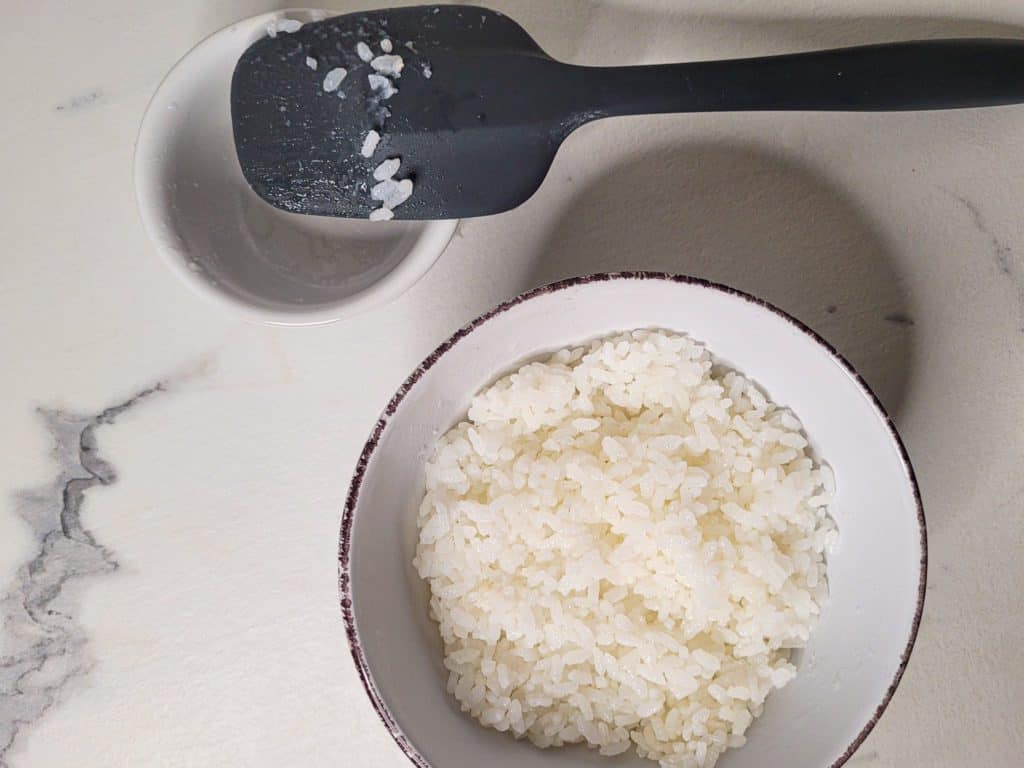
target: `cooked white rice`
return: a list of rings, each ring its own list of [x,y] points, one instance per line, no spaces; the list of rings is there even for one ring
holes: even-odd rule
[[[582,742],[610,756],[635,748],[666,768],[711,767],[726,748],[740,746],[769,693],[795,676],[788,649],[804,646],[827,593],[824,552],[838,534],[826,510],[835,486],[831,470],[809,458],[801,424],[792,413],[771,403],[748,378],[716,368],[707,349],[684,336],[658,331],[635,331],[555,353],[547,362],[528,364],[475,396],[466,419],[443,436],[427,464],[415,567],[431,588],[430,610],[443,638],[449,691],[479,723],[547,747]]]
[[[289,19],[275,19],[267,23],[266,30],[270,37],[275,38],[279,32],[293,34],[299,31],[302,27],[303,23],[297,20]]]
[[[399,77],[404,67],[404,61],[402,55],[392,54],[386,54],[375,57],[370,63],[373,70],[380,74],[393,77]]]
[[[375,130],[370,130],[365,137],[361,149],[362,157],[369,158],[374,154],[381,139],[380,134]]]
[[[368,64],[374,57],[373,52],[365,42],[360,41],[356,47],[356,51],[359,58]]]
[[[368,80],[371,90],[385,100],[389,99],[393,96],[398,93],[398,89],[395,87],[390,79],[382,75],[376,74],[369,74]]]
[[[325,92],[332,92],[336,91],[347,76],[348,72],[345,68],[338,67],[330,70],[325,76],[322,86]]]
[[[414,185],[411,179],[396,180],[389,178],[378,183],[371,188],[371,199],[382,202],[385,208],[393,209],[406,202],[413,192]]]
[[[392,178],[399,170],[401,163],[400,157],[386,159],[375,168],[373,175],[374,179],[378,181],[383,181]]]

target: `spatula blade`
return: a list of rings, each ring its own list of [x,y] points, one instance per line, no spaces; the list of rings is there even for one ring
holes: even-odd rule
[[[304,25],[294,33],[280,32],[257,41],[240,58],[232,79],[231,106],[236,148],[243,175],[260,197],[278,208],[302,214],[365,218],[382,203],[371,198],[374,169],[387,158],[402,161],[395,178],[412,180],[413,196],[394,208],[395,219],[459,218],[500,212],[518,206],[538,188],[567,129],[559,122],[564,111],[552,84],[563,83],[566,66],[550,59],[518,24],[499,12],[465,6],[423,6],[345,15]],[[386,99],[371,89],[369,76],[376,72],[356,51],[362,41],[379,57],[385,38],[404,64],[399,77],[391,79],[397,93]],[[324,90],[325,77],[338,67],[348,72],[337,91]],[[370,158],[360,153],[369,132],[378,131],[381,140]],[[551,98],[537,98],[538,91],[551,93]]]

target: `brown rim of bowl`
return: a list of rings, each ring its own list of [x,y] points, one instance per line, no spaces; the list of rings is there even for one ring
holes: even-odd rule
[[[847,762],[875,726],[887,707],[903,676],[915,643],[924,607],[928,560],[926,524],[919,486],[908,453],[892,419],[870,387],[849,362],[829,343],[807,325],[762,299],[739,290],[700,278],[656,272],[637,271],[632,272],[600,273],[566,279],[527,291],[502,303],[463,326],[432,352],[403,383],[378,420],[359,457],[347,496],[341,523],[339,549],[339,584],[340,602],[350,649],[359,677],[374,708],[395,742],[412,763],[419,768],[434,768],[402,732],[377,689],[363,652],[354,618],[349,569],[352,523],[365,471],[387,425],[406,395],[425,373],[449,350],[476,328],[498,315],[533,298],[585,284],[621,280],[657,280],[694,285],[727,294],[768,310],[791,324],[828,352],[856,382],[869,399],[888,430],[897,448],[913,493],[920,535],[920,573],[916,608],[909,636],[896,672],[879,705],[851,743],[829,768],[839,768]]]

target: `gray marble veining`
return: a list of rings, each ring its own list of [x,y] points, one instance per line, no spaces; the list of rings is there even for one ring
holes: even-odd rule
[[[94,104],[103,98],[102,90],[95,89],[72,97],[66,101],[59,104],[54,109],[59,112],[78,110]]]
[[[91,663],[86,647],[88,638],[77,620],[78,596],[71,583],[116,570],[118,565],[114,555],[83,525],[81,511],[86,492],[95,485],[109,485],[116,480],[116,469],[98,453],[96,431],[115,422],[120,416],[165,387],[159,384],[97,414],[82,415],[54,409],[39,410],[53,441],[58,468],[56,476],[46,485],[20,493],[15,508],[31,530],[34,555],[19,570],[0,598],[0,650],[0,768],[9,766],[8,755],[21,729],[39,718],[56,703],[61,691],[70,681],[87,673]]]
[[[1001,273],[1013,281],[1017,299],[1018,309],[1018,329],[1024,332],[1024,271],[1016,262],[1013,248],[1010,243],[998,236],[991,227],[977,205],[969,199],[961,195],[950,193],[963,208],[968,212],[976,229],[989,239],[996,265]]]
[[[913,326],[916,324],[913,318],[904,312],[893,312],[885,315],[884,320],[895,325],[906,326]]]

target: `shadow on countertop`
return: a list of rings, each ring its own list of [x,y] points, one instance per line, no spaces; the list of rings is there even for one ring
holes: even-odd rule
[[[757,12],[757,4],[719,2],[712,11],[685,3],[662,3],[662,7],[636,0],[537,0],[472,0],[469,5],[485,6],[506,13],[522,25],[550,55],[575,63],[602,65],[680,61],[768,55],[816,49],[920,39],[971,37],[1024,38],[1024,27],[1002,21],[966,16],[930,16],[899,13],[861,16],[826,12],[812,16],[768,10],[762,15]]]
[[[914,324],[900,276],[872,224],[842,190],[797,163],[754,147],[721,143],[662,147],[617,165],[587,185],[569,201],[543,245],[524,289],[570,276],[618,270],[649,270],[696,275],[746,291],[772,302],[819,332],[859,370],[893,416],[898,416],[908,387],[913,358]]]

